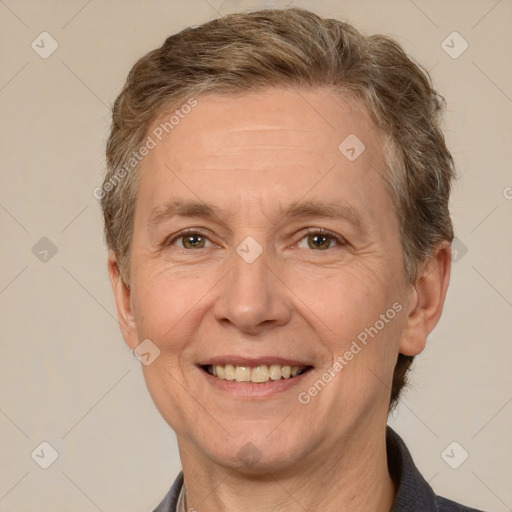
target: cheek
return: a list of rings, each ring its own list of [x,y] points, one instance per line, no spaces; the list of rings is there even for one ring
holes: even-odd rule
[[[307,304],[317,313],[320,318],[325,318],[332,331],[343,338],[349,333],[353,335],[374,323],[392,304],[387,276],[382,268],[373,270],[368,266],[347,267],[333,273],[329,276],[323,276],[321,280],[315,281],[314,277],[303,280],[301,294]]]
[[[139,265],[139,272],[134,275],[134,286],[132,290],[133,309],[138,330],[140,335],[161,340],[172,338],[188,323],[187,318],[200,304],[199,300],[211,287],[202,274],[195,277],[188,275],[183,277],[174,272],[155,270],[153,265]]]
[[[370,414],[374,407],[386,408],[391,391],[393,371],[397,360],[399,334],[403,324],[402,315],[396,313],[391,304],[388,308],[377,308],[374,304],[362,309],[353,304],[346,306],[346,314],[338,329],[339,336],[331,335],[323,340],[332,359],[325,367],[320,369],[319,378],[323,380],[327,378],[333,381],[327,385],[326,393],[322,392],[321,402],[323,409],[336,416],[338,425],[353,418]],[[381,319],[381,313],[387,321]]]
[[[303,307],[304,314],[309,316],[314,324],[316,332],[323,333],[319,338],[330,358],[332,365],[340,356],[344,366],[351,367],[351,373],[374,368],[378,374],[387,375],[389,368],[393,368],[397,357],[399,340],[404,321],[404,308],[400,301],[399,290],[393,282],[391,274],[382,268],[375,272],[366,267],[339,272],[330,279],[321,281],[326,285],[314,287],[312,281],[303,281],[302,292],[307,299],[306,304],[310,306],[309,314]]]

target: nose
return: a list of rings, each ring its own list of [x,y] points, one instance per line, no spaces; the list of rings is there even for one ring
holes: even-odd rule
[[[235,327],[247,334],[257,335],[271,328],[284,325],[290,321],[292,305],[290,290],[285,284],[285,276],[280,274],[279,265],[273,264],[264,249],[261,254],[253,261],[245,259],[236,252],[233,253],[231,269],[223,280],[214,308],[215,318],[226,326],[230,325]]]

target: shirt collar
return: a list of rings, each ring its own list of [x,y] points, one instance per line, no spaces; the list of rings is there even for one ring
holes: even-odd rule
[[[397,491],[391,512],[409,512],[412,510],[418,510],[417,506],[422,505],[421,510],[436,510],[436,497],[434,491],[421,474],[415,465],[408,449],[401,438],[391,427],[387,426],[386,433],[386,439],[388,466],[389,472],[397,487]]]

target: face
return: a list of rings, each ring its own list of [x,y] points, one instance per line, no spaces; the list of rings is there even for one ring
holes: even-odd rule
[[[386,185],[381,136],[364,111],[343,97],[323,89],[295,90],[278,89],[237,96],[199,96],[197,106],[146,156],[141,165],[131,255],[130,287],[117,302],[125,321],[124,337],[132,349],[148,338],[161,354],[143,369],[148,389],[162,416],[176,432],[181,449],[198,459],[232,469],[252,465],[251,471],[309,466],[327,458],[335,446],[355,437],[370,436],[386,422],[393,371],[399,351],[407,344],[406,334],[411,304],[411,288],[405,281],[398,222]]]

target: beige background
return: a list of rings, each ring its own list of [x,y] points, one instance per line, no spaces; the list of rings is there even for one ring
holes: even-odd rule
[[[1,67],[0,74],[1,152],[0,226],[3,240],[0,273],[1,338],[0,377],[0,511],[149,512],[162,499],[180,469],[174,434],[160,417],[145,388],[140,365],[120,337],[107,274],[99,206],[91,191],[100,184],[110,108],[135,60],[179,29],[246,7],[283,6],[289,2],[187,1],[45,1],[0,0]],[[367,33],[381,32],[397,39],[407,51],[429,69],[439,90],[447,98],[446,135],[461,175],[455,188],[451,206],[459,242],[445,312],[424,353],[417,359],[412,386],[389,423],[404,437],[420,470],[438,493],[488,511],[511,511],[512,329],[512,179],[510,162],[512,137],[512,2],[508,0],[296,1],[292,4],[351,22]],[[45,471],[30,456],[44,440],[57,450],[58,459]],[[440,43],[456,30],[470,46],[458,59],[447,54]],[[45,60],[30,45],[45,30],[58,42],[58,49]],[[466,449],[470,457],[457,469],[452,469],[440,455],[453,440],[461,445],[453,453],[456,461]],[[463,40],[454,39],[452,52],[462,49]],[[53,253],[43,237],[47,237],[58,251]]]

